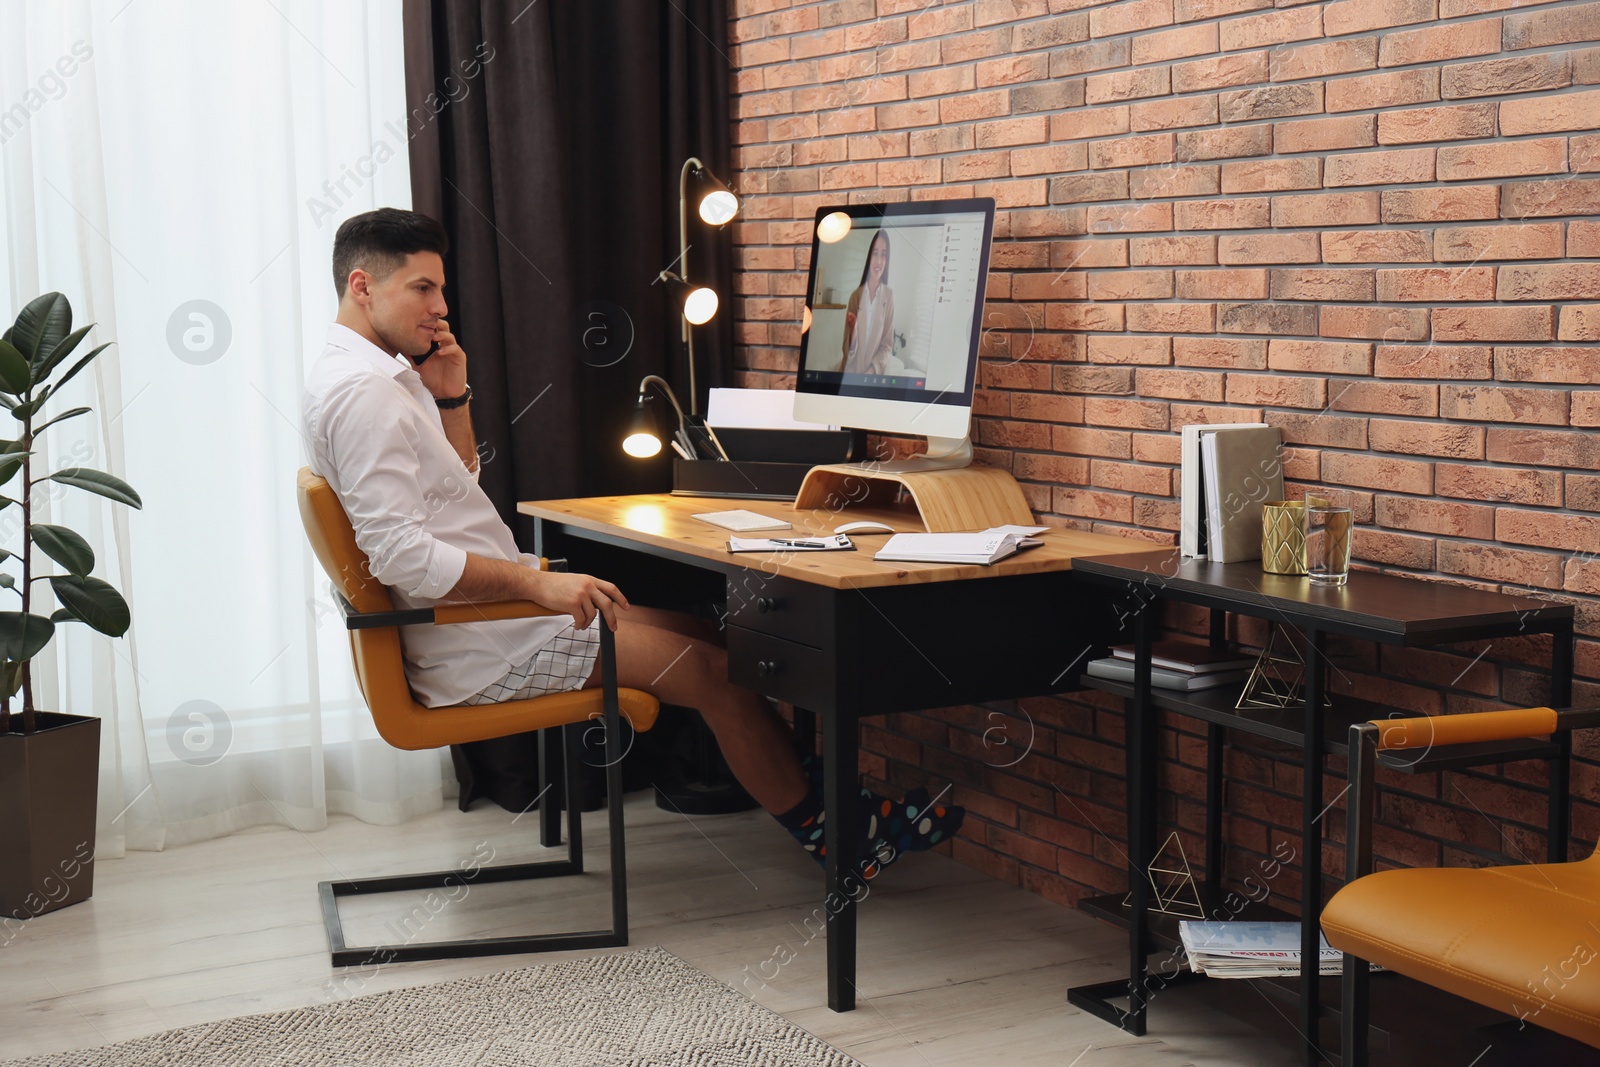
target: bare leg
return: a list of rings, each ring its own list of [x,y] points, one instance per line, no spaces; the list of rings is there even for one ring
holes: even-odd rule
[[[807,794],[807,782],[795,755],[789,730],[764,697],[727,681],[726,651],[711,642],[634,620],[631,616],[644,609],[631,609],[619,623],[615,636],[619,685],[650,692],[664,702],[696,708],[713,731],[730,769],[743,787],[769,813],[780,814],[796,807]],[[600,685],[598,663],[585,688]]]

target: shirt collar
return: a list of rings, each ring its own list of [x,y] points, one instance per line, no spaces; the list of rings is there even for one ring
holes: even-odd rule
[[[339,323],[330,324],[327,341],[329,347],[341,349],[369,363],[376,369],[395,377],[409,372],[415,375],[415,368],[397,354],[387,353],[355,331]]]

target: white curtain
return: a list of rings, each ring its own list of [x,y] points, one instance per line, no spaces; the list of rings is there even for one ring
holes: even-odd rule
[[[99,466],[127,479],[144,497],[138,512],[71,489],[35,496],[45,515],[86,535],[97,552],[97,572],[130,600],[134,626],[120,641],[69,625],[35,665],[40,707],[103,717],[99,844],[101,856],[195,841],[266,823],[318,830],[331,812],[394,823],[440,807],[446,786],[440,752],[400,753],[377,739],[352,680],[346,638],[300,528],[292,482],[306,455],[299,424],[300,388],[336,308],[329,256],[338,222],[370,207],[410,203],[400,2],[142,0],[0,3],[0,173],[4,174],[0,314],[6,324],[32,296],[57,289],[71,298],[76,323],[98,323],[85,345],[117,341],[46,413],[85,403],[96,411],[49,431],[43,464]]]

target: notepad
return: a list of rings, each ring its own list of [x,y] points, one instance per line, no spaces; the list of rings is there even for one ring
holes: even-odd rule
[[[894,535],[874,556],[874,560],[917,562],[931,562],[988,565],[1013,554],[1021,547],[1042,544],[1040,540],[1020,537],[1012,532],[985,531],[978,533],[903,533]]]
[[[694,514],[692,518],[738,533],[766,530],[791,529],[791,522],[746,510],[737,509],[719,512]]]

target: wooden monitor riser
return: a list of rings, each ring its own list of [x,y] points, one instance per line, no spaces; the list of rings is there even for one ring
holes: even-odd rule
[[[805,477],[794,504],[797,510],[891,503],[900,486],[909,493],[928,532],[974,531],[1007,524],[1034,525],[1034,517],[1018,484],[1009,473],[995,468],[975,466],[947,470],[892,472],[873,468],[871,464],[833,464],[814,467]]]

